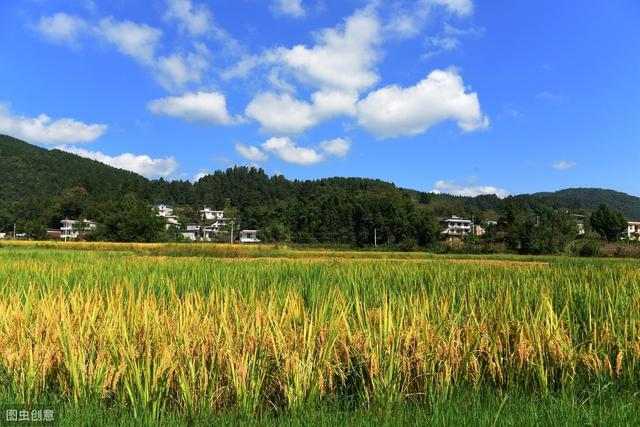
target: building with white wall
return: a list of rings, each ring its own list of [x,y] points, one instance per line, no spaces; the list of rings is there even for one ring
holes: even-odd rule
[[[628,221],[628,226],[625,232],[626,238],[626,239],[631,240],[638,240],[640,237],[640,222],[634,221],[630,221],[629,223]]]
[[[176,228],[180,228],[181,225],[178,220],[178,216],[174,215],[174,211],[172,207],[168,205],[164,204],[157,204],[153,206],[153,207],[156,212],[157,216],[163,217],[165,219],[166,223],[165,227],[167,230],[172,227]]]
[[[97,230],[97,223],[86,219],[81,221],[78,220],[68,219],[61,220],[60,239],[65,241],[72,240],[76,240],[81,239],[83,235],[89,232]]]
[[[260,241],[257,237],[258,230],[241,230],[239,236],[239,241],[242,243],[260,243]]]

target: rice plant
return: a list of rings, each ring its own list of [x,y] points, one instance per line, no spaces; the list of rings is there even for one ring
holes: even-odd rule
[[[259,248],[223,248],[243,256],[159,256],[148,253],[154,245],[6,246],[0,249],[0,391],[28,404],[52,399],[71,408],[93,405],[124,410],[136,419],[157,420],[175,413],[195,417],[203,413],[223,414],[232,411],[256,418],[271,413],[294,413],[331,404],[367,411],[389,410],[407,405],[427,407],[471,393],[495,395],[549,396],[561,393],[575,396],[606,385],[612,392],[635,392],[640,371],[640,263],[633,261],[592,260],[553,258],[534,263],[523,259],[455,259],[431,256],[402,259],[390,255],[376,259],[327,254],[306,257],[285,248],[266,248],[278,251],[278,256],[265,256]]]

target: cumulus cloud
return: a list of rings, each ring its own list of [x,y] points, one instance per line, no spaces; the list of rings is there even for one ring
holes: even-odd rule
[[[277,14],[286,15],[291,17],[298,18],[305,16],[306,12],[302,4],[302,0],[272,0],[272,10]]]
[[[91,151],[73,146],[61,145],[53,148],[83,157],[95,160],[114,167],[131,171],[149,178],[166,177],[176,171],[179,166],[174,157],[156,158],[154,159],[147,155],[137,155],[130,153],[126,153],[116,156],[110,156],[98,151]]]
[[[176,53],[166,56],[158,58],[154,66],[158,82],[167,89],[179,89],[192,82],[196,83],[200,83],[204,72],[208,66],[208,62],[207,58],[209,54],[208,50],[203,46],[196,51],[185,55]]]
[[[301,82],[314,85],[323,89],[342,90],[350,92],[354,92],[371,87],[380,79],[374,68],[380,57],[376,47],[380,40],[380,26],[377,18],[369,9],[357,12],[346,20],[345,24],[336,28],[325,29],[316,35],[316,44],[312,47],[297,45],[290,49],[281,47],[270,53],[269,59],[284,66],[288,67]]]
[[[262,144],[262,148],[266,151],[271,152],[284,161],[290,163],[301,165],[310,165],[318,163],[324,160],[324,156],[314,149],[308,148],[298,147],[294,141],[286,137],[273,137]]]
[[[560,160],[561,161],[554,162],[552,165],[553,168],[560,171],[564,171],[570,169],[571,169],[577,166],[577,163],[572,161]]]
[[[88,124],[69,118],[64,118],[53,121],[50,117],[45,114],[41,114],[35,118],[31,118],[12,114],[9,104],[0,103],[0,133],[4,133],[31,142],[47,144],[58,143],[86,143],[94,141],[103,135],[109,126],[102,124]]]
[[[38,31],[48,40],[55,43],[67,44],[73,46],[77,45],[79,36],[89,28],[86,22],[81,18],[63,13],[57,13],[51,16],[45,16],[41,17],[35,28]]]
[[[253,146],[248,146],[238,143],[235,146],[236,152],[246,159],[252,162],[259,163],[264,162],[268,160],[268,156],[257,147]]]
[[[305,102],[296,100],[290,94],[283,94],[279,95],[271,92],[267,92],[259,95],[254,98],[246,108],[245,113],[247,116],[259,122],[262,126],[262,131],[278,134],[293,134],[302,132],[307,128],[315,125],[317,121],[314,115],[312,106]]]
[[[200,5],[194,6],[190,0],[168,0],[168,9],[165,15],[165,19],[177,22],[180,28],[194,36],[199,36],[207,33],[211,28],[211,15],[209,9],[204,5]]]
[[[313,104],[293,98],[290,94],[278,94],[271,92],[266,92],[255,97],[246,108],[245,114],[260,123],[264,132],[281,135],[286,134],[298,134],[326,119],[339,115],[355,115],[355,106],[357,99],[357,95],[338,91],[320,91],[312,94]]]
[[[431,192],[438,194],[443,193],[459,196],[466,196],[473,197],[483,195],[494,194],[500,198],[504,198],[510,195],[507,190],[491,186],[483,186],[469,185],[462,185],[458,184],[453,181],[439,180],[435,184]]]
[[[140,24],[129,21],[116,21],[111,17],[101,19],[95,30],[97,35],[117,48],[123,54],[129,56],[138,61],[144,64],[153,64],[157,47],[162,34],[161,30],[144,24]]]
[[[413,87],[403,88],[396,85],[388,86],[372,92],[363,100],[358,103],[358,123],[379,138],[386,138],[416,135],[424,132],[439,122],[450,119],[456,120],[459,127],[468,132],[488,127],[489,119],[481,111],[479,100],[476,93],[466,93],[464,84],[462,79],[455,70],[434,70],[426,78]]]
[[[181,96],[166,97],[148,102],[148,109],[155,114],[168,116],[181,119],[190,122],[195,122],[218,125],[228,125],[236,122],[240,119],[235,119],[230,116],[227,110],[225,96],[217,92],[205,92],[201,91],[187,93]]]
[[[338,138],[331,140],[327,140],[320,143],[320,147],[326,154],[331,155],[338,157],[345,158],[349,151],[351,147],[351,141],[343,138]]]

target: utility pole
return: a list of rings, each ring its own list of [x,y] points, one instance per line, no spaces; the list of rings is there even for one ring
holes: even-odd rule
[[[377,247],[377,228],[374,228],[374,247]]]
[[[15,241],[16,237],[16,225],[14,222],[13,231],[13,238]]]
[[[231,226],[230,239],[230,243],[233,244],[233,234],[234,224],[234,220],[231,220]]]

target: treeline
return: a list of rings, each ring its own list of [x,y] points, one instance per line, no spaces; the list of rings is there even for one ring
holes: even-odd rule
[[[0,136],[0,232],[11,232],[15,223],[17,231],[35,239],[46,239],[46,230],[59,228],[61,218],[91,219],[101,223],[98,232],[93,234],[94,239],[124,241],[158,241],[180,239],[180,233],[165,233],[161,221],[153,215],[150,206],[156,203],[166,203],[174,206],[182,224],[198,222],[198,210],[205,206],[229,211],[241,228],[259,229],[262,241],[314,244],[338,244],[365,247],[376,243],[392,248],[409,249],[439,245],[441,228],[438,220],[451,215],[473,218],[479,225],[490,219],[498,222],[481,239],[469,238],[465,246],[477,251],[500,247],[524,253],[551,253],[561,251],[576,235],[576,224],[569,212],[589,215],[597,197],[613,201],[612,206],[622,205],[632,212],[639,205],[633,196],[600,189],[572,190],[536,195],[523,195],[501,199],[493,195],[461,197],[402,189],[384,181],[359,178],[331,178],[307,181],[289,180],[282,176],[268,176],[261,168],[235,167],[206,176],[195,183],[184,181],[148,180],[138,175],[57,150],[46,150],[6,136]],[[602,235],[610,238],[616,231],[603,231]]]

